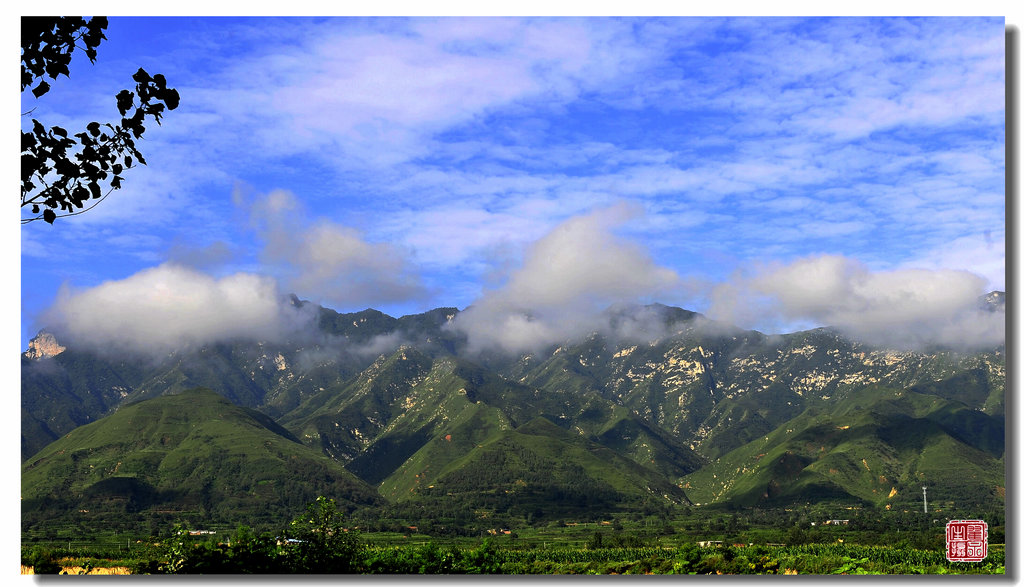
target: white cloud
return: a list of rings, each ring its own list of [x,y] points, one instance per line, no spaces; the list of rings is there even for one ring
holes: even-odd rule
[[[657,267],[642,248],[635,244],[616,238],[610,231],[639,213],[637,208],[621,204],[610,208],[602,209],[585,216],[572,218],[556,227],[546,236],[533,245],[521,269],[513,274],[503,290],[507,296],[531,307],[559,307],[590,297],[600,303],[611,300],[622,300],[656,292],[674,283],[677,277],[671,270]]]
[[[322,218],[311,220],[294,195],[284,190],[278,190],[249,202],[236,190],[235,201],[247,209],[264,243],[262,258],[268,271],[279,274],[282,284],[298,295],[343,306],[384,304],[422,297],[426,293],[405,252],[392,244],[367,242],[357,230]]]
[[[968,270],[986,279],[988,289],[1006,291],[1005,260],[1005,236],[1002,230],[963,236],[941,244],[915,259],[906,262],[900,265],[909,268],[917,267],[937,270],[948,269],[959,269]]]
[[[43,320],[60,339],[100,351],[113,353],[130,352],[158,355],[181,349],[234,340],[254,340],[279,341],[308,327],[312,317],[294,307],[281,295],[274,280],[264,276],[242,273],[216,278],[179,265],[163,264],[118,281],[109,281],[95,287],[79,291],[65,286]]]
[[[996,346],[1005,341],[1005,315],[980,309],[980,298],[988,291],[985,279],[970,272],[945,269],[899,269],[887,271],[872,271],[859,261],[839,256],[823,255],[800,259],[788,264],[768,265],[715,286],[708,314],[711,318],[749,326],[764,321],[766,316],[776,316],[782,322],[832,326],[854,338],[872,344],[905,348],[915,348],[933,344],[961,347]]]
[[[632,302],[667,292],[679,285],[679,276],[672,270],[656,265],[644,249],[613,234],[612,230],[639,214],[636,207],[620,204],[568,219],[556,227],[530,247],[521,267],[512,272],[504,285],[485,294],[456,318],[454,327],[467,333],[471,349],[491,348],[514,352],[528,351],[594,330],[602,325],[600,313],[613,304]]]

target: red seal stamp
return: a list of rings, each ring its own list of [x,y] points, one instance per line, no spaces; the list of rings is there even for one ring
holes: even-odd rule
[[[946,524],[946,559],[952,562],[981,562],[987,555],[987,548],[988,530],[987,523],[981,520],[952,520]]]

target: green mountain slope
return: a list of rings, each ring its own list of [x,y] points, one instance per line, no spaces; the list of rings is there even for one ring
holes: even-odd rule
[[[38,359],[21,358],[22,459],[27,458],[72,429],[92,421],[102,414],[106,414],[121,402],[147,374],[144,366],[128,361],[111,360],[68,348],[57,356]]]
[[[311,397],[281,421],[307,444],[344,463],[347,468],[371,484],[379,484],[382,495],[390,498],[404,493],[425,480],[430,471],[439,469],[452,459],[460,457],[494,433],[511,427],[510,419],[501,411],[480,400],[478,394],[480,387],[462,377],[459,362],[452,358],[433,360],[416,350],[404,347],[392,355],[380,358],[349,384],[339,389],[327,389]]]
[[[666,325],[661,337],[643,343],[599,334],[555,348],[549,355],[532,356],[504,369],[503,373],[533,387],[596,393],[622,406],[710,458],[715,458],[751,439],[770,431],[809,407],[821,406],[826,408],[867,387],[879,384],[901,389],[921,385],[921,391],[956,400],[995,416],[1002,413],[1005,381],[1005,356],[1002,348],[976,352],[958,352],[947,349],[924,351],[897,351],[855,343],[826,328],[775,336],[731,328],[695,317]]]
[[[382,480],[378,488],[381,494],[390,500],[403,500],[419,488],[429,486],[450,463],[463,457],[481,445],[490,441],[511,427],[509,420],[501,411],[481,403],[466,402],[449,418],[437,423],[436,431],[413,453]],[[370,461],[365,461],[368,468]]]
[[[390,353],[404,341],[429,352],[441,352],[456,345],[460,337],[443,328],[457,311],[450,308],[441,308],[420,314],[396,319],[374,310],[342,314],[292,297],[291,304],[309,308],[318,318],[319,330],[282,343],[252,342],[223,343],[197,349],[179,351],[160,357],[61,347],[61,352],[42,358],[22,357],[22,459],[27,457],[74,428],[112,413],[122,403],[148,399],[197,387],[209,387],[239,405],[257,409],[279,418],[317,391],[340,387],[370,365],[382,351]]]
[[[1005,349],[965,352],[942,349],[900,351],[865,346],[826,328],[773,336],[714,323],[695,313],[663,305],[610,309],[607,327],[585,337],[522,356],[468,353],[465,336],[449,326],[459,311],[449,307],[395,319],[375,310],[344,314],[292,299],[318,316],[319,331],[286,343],[238,342],[173,353],[160,359],[97,355],[50,339],[22,359],[22,451],[26,469],[28,520],[40,517],[44,498],[60,511],[265,511],[285,511],[280,499],[306,500],[298,487],[307,476],[327,490],[335,483],[352,484],[352,503],[368,503],[374,492],[402,507],[457,508],[527,512],[571,511],[573,499],[607,510],[642,503],[684,501],[679,484],[695,502],[750,505],[835,499],[884,507],[915,499],[920,484],[935,484],[928,494],[958,504],[995,499],[1004,486]],[[160,436],[185,448],[163,446],[145,429],[85,450],[60,443],[87,439],[88,423],[134,410],[152,400],[181,402],[179,393],[198,385],[216,390],[222,404],[208,394],[147,426],[180,426]],[[253,426],[272,436],[259,441],[238,433]],[[236,415],[211,422],[196,410]],[[484,483],[482,497],[470,495],[474,482]],[[204,432],[183,435],[182,421]]]
[[[297,441],[291,434],[261,413],[236,406],[211,390],[197,389],[124,406],[110,416],[77,428],[23,463],[21,487],[23,516],[26,524],[72,512],[88,512],[95,516],[161,511],[188,512],[207,523],[287,519],[319,495],[330,496],[348,507],[379,503],[377,492],[333,461]]]
[[[437,474],[432,483],[418,486],[401,499],[422,503],[429,510],[431,502],[452,501],[477,510],[535,516],[562,516],[614,511],[649,503],[688,503],[685,492],[655,472],[634,462],[615,451],[588,440],[582,435],[565,430],[544,418],[537,418],[513,430],[506,430],[450,463]]]
[[[558,390],[541,390],[512,382],[476,364],[450,357],[433,360],[413,348],[404,348],[389,357],[382,357],[350,384],[338,390],[328,389],[311,397],[281,421],[311,446],[319,447],[369,483],[378,484],[383,496],[399,499],[415,489],[428,484],[446,466],[502,432],[541,416],[603,445],[673,480],[698,468],[703,463],[699,457],[668,434],[644,422],[629,411],[593,393]]]
[[[933,487],[931,495],[952,504],[1001,503],[1004,480],[1001,442],[1005,435],[1002,419],[933,395],[881,387],[864,389],[829,409],[810,408],[773,431],[721,456],[703,469],[684,478],[693,500],[704,503],[728,502],[743,505],[821,501],[825,499],[894,507],[918,499],[921,485]]]
[[[390,356],[382,356],[354,379],[341,385],[328,387],[313,394],[281,419],[282,424],[295,432],[300,439],[346,465],[359,456],[388,424],[392,418],[406,410],[404,403],[410,389],[427,374],[432,364],[431,359],[416,350],[404,348]]]

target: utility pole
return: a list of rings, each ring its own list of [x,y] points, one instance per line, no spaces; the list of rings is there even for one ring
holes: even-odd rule
[[[926,515],[927,511],[927,487],[922,485],[924,504],[924,512]]]

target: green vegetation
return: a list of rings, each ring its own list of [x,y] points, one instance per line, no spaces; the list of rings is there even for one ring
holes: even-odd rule
[[[1001,545],[990,545],[988,557],[980,563],[950,563],[945,559],[943,545],[922,517],[902,516],[904,538],[891,541],[889,546],[863,545],[859,541],[876,537],[863,515],[851,526],[803,529],[794,525],[787,534],[788,544],[747,541],[778,537],[768,527],[787,517],[784,511],[754,511],[744,515],[720,513],[709,521],[705,515],[691,515],[670,525],[650,525],[655,518],[586,524],[573,522],[525,527],[482,537],[437,539],[406,526],[405,533],[363,532],[346,521],[333,500],[320,497],[283,530],[259,533],[245,526],[221,535],[199,533],[177,524],[168,536],[140,541],[127,551],[93,546],[73,550],[37,544],[23,546],[22,563],[40,574],[62,572],[62,568],[94,569],[120,567],[133,574],[267,574],[271,573],[454,574],[1004,574],[1005,552]],[[721,544],[699,544],[680,529],[690,528],[726,539]]]
[[[184,515],[209,523],[272,523],[321,494],[335,496],[349,508],[378,503],[377,492],[332,460],[302,444],[263,414],[233,405],[212,391],[200,389],[122,407],[117,413],[98,422],[79,427],[26,462],[22,470],[22,529],[44,531],[58,521],[72,521],[87,526],[110,527],[120,519],[156,524]]]
[[[706,467],[685,477],[685,485],[693,500],[700,503],[730,502],[745,505],[798,502],[828,498],[895,507],[919,502],[921,485],[939,488],[931,494],[937,508],[950,504],[987,503],[997,499],[1005,481],[1002,448],[1005,436],[1003,420],[938,396],[876,386],[864,389],[826,408],[812,407],[767,434],[721,456]]]
[[[482,509],[522,516],[535,511],[549,517],[628,509],[647,501],[666,504],[687,502],[685,493],[650,470],[608,448],[560,428],[544,418],[536,418],[481,445],[440,471],[432,485],[416,489],[417,499],[430,503],[447,500],[454,500],[473,510]]]

